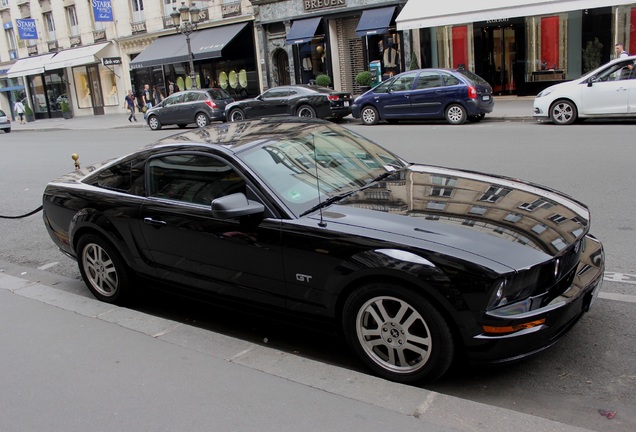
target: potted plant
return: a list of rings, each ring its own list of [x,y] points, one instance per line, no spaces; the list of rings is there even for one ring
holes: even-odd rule
[[[368,71],[362,71],[357,74],[355,78],[356,83],[360,86],[360,91],[363,93],[371,89],[372,76],[370,72]]]
[[[34,114],[32,110],[28,104],[25,104],[24,114],[27,122],[31,122],[35,120],[35,118]]]
[[[60,109],[63,115],[64,119],[69,119],[73,117],[69,104],[67,100],[62,100],[60,103]]]
[[[321,74],[317,76],[315,81],[317,85],[321,86],[328,87],[330,86],[332,82],[330,77],[325,74]]]

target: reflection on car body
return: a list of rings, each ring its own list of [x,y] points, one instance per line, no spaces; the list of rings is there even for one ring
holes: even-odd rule
[[[539,120],[549,120],[558,125],[568,125],[574,123],[577,119],[594,118],[636,118],[636,72],[636,56],[614,59],[608,63],[577,79],[548,87],[539,93],[534,100],[534,116]]]
[[[586,205],[547,187],[483,173],[408,163],[398,156],[351,131],[329,122],[288,117],[218,124],[169,137],[126,156],[70,173],[48,184],[43,197],[44,221],[51,238],[64,253],[78,260],[80,272],[90,291],[102,301],[121,304],[135,287],[131,276],[138,275],[212,296],[230,296],[241,301],[333,321],[354,351],[376,375],[400,382],[434,380],[446,372],[455,358],[467,356],[473,362],[506,362],[532,355],[554,344],[588,310],[603,281],[604,259],[602,244],[590,235],[590,216]]]

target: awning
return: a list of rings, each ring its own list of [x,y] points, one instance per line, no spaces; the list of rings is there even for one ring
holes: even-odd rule
[[[16,61],[10,68],[7,73],[7,78],[14,78],[43,73],[45,63],[49,61],[55,54],[53,52],[45,55],[24,58]]]
[[[431,2],[419,0],[409,0],[396,19],[397,30],[402,30],[433,27],[504,19],[528,16],[546,15],[570,11],[613,6],[621,4],[632,4],[635,0],[500,0],[496,1],[492,0],[477,2]]]
[[[356,36],[364,36],[387,33],[390,27],[396,7],[394,6],[375,9],[364,10],[356,29]]]
[[[286,38],[286,45],[291,45],[309,42],[313,39],[320,24],[322,17],[316,17],[314,18],[310,18],[294,21]]]
[[[157,38],[153,43],[142,52],[130,63],[131,69],[135,69],[189,61],[188,54],[186,36],[179,34]],[[195,60],[211,58],[218,58],[222,57],[222,50],[228,44],[247,26],[247,23],[238,23],[230,25],[208,28],[196,31],[191,34],[191,49]]]
[[[107,42],[88,46],[86,46],[69,49],[58,52],[45,64],[45,71],[53,70],[62,68],[79,66],[87,64],[92,64],[97,62],[96,57],[101,51],[110,46],[111,42]]]

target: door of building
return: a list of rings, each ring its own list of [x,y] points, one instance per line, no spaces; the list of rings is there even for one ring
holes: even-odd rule
[[[492,85],[494,93],[498,95],[515,94],[517,89],[517,77],[514,68],[516,63],[517,53],[517,47],[514,27],[509,26],[507,27],[489,27],[485,28],[485,46],[488,53],[488,63],[486,66],[486,80]]]
[[[94,115],[105,115],[104,109],[103,96],[102,94],[100,80],[98,66],[96,65],[87,66],[88,77],[90,84],[90,95],[92,103]]]

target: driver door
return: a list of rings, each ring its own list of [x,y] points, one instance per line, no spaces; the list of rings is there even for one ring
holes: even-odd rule
[[[636,80],[630,79],[632,75],[631,70],[627,68],[627,63],[613,64],[611,67],[597,75],[596,80],[586,84],[582,84],[581,95],[581,114],[590,115],[627,114],[629,109],[629,99],[631,90],[636,82]]]

